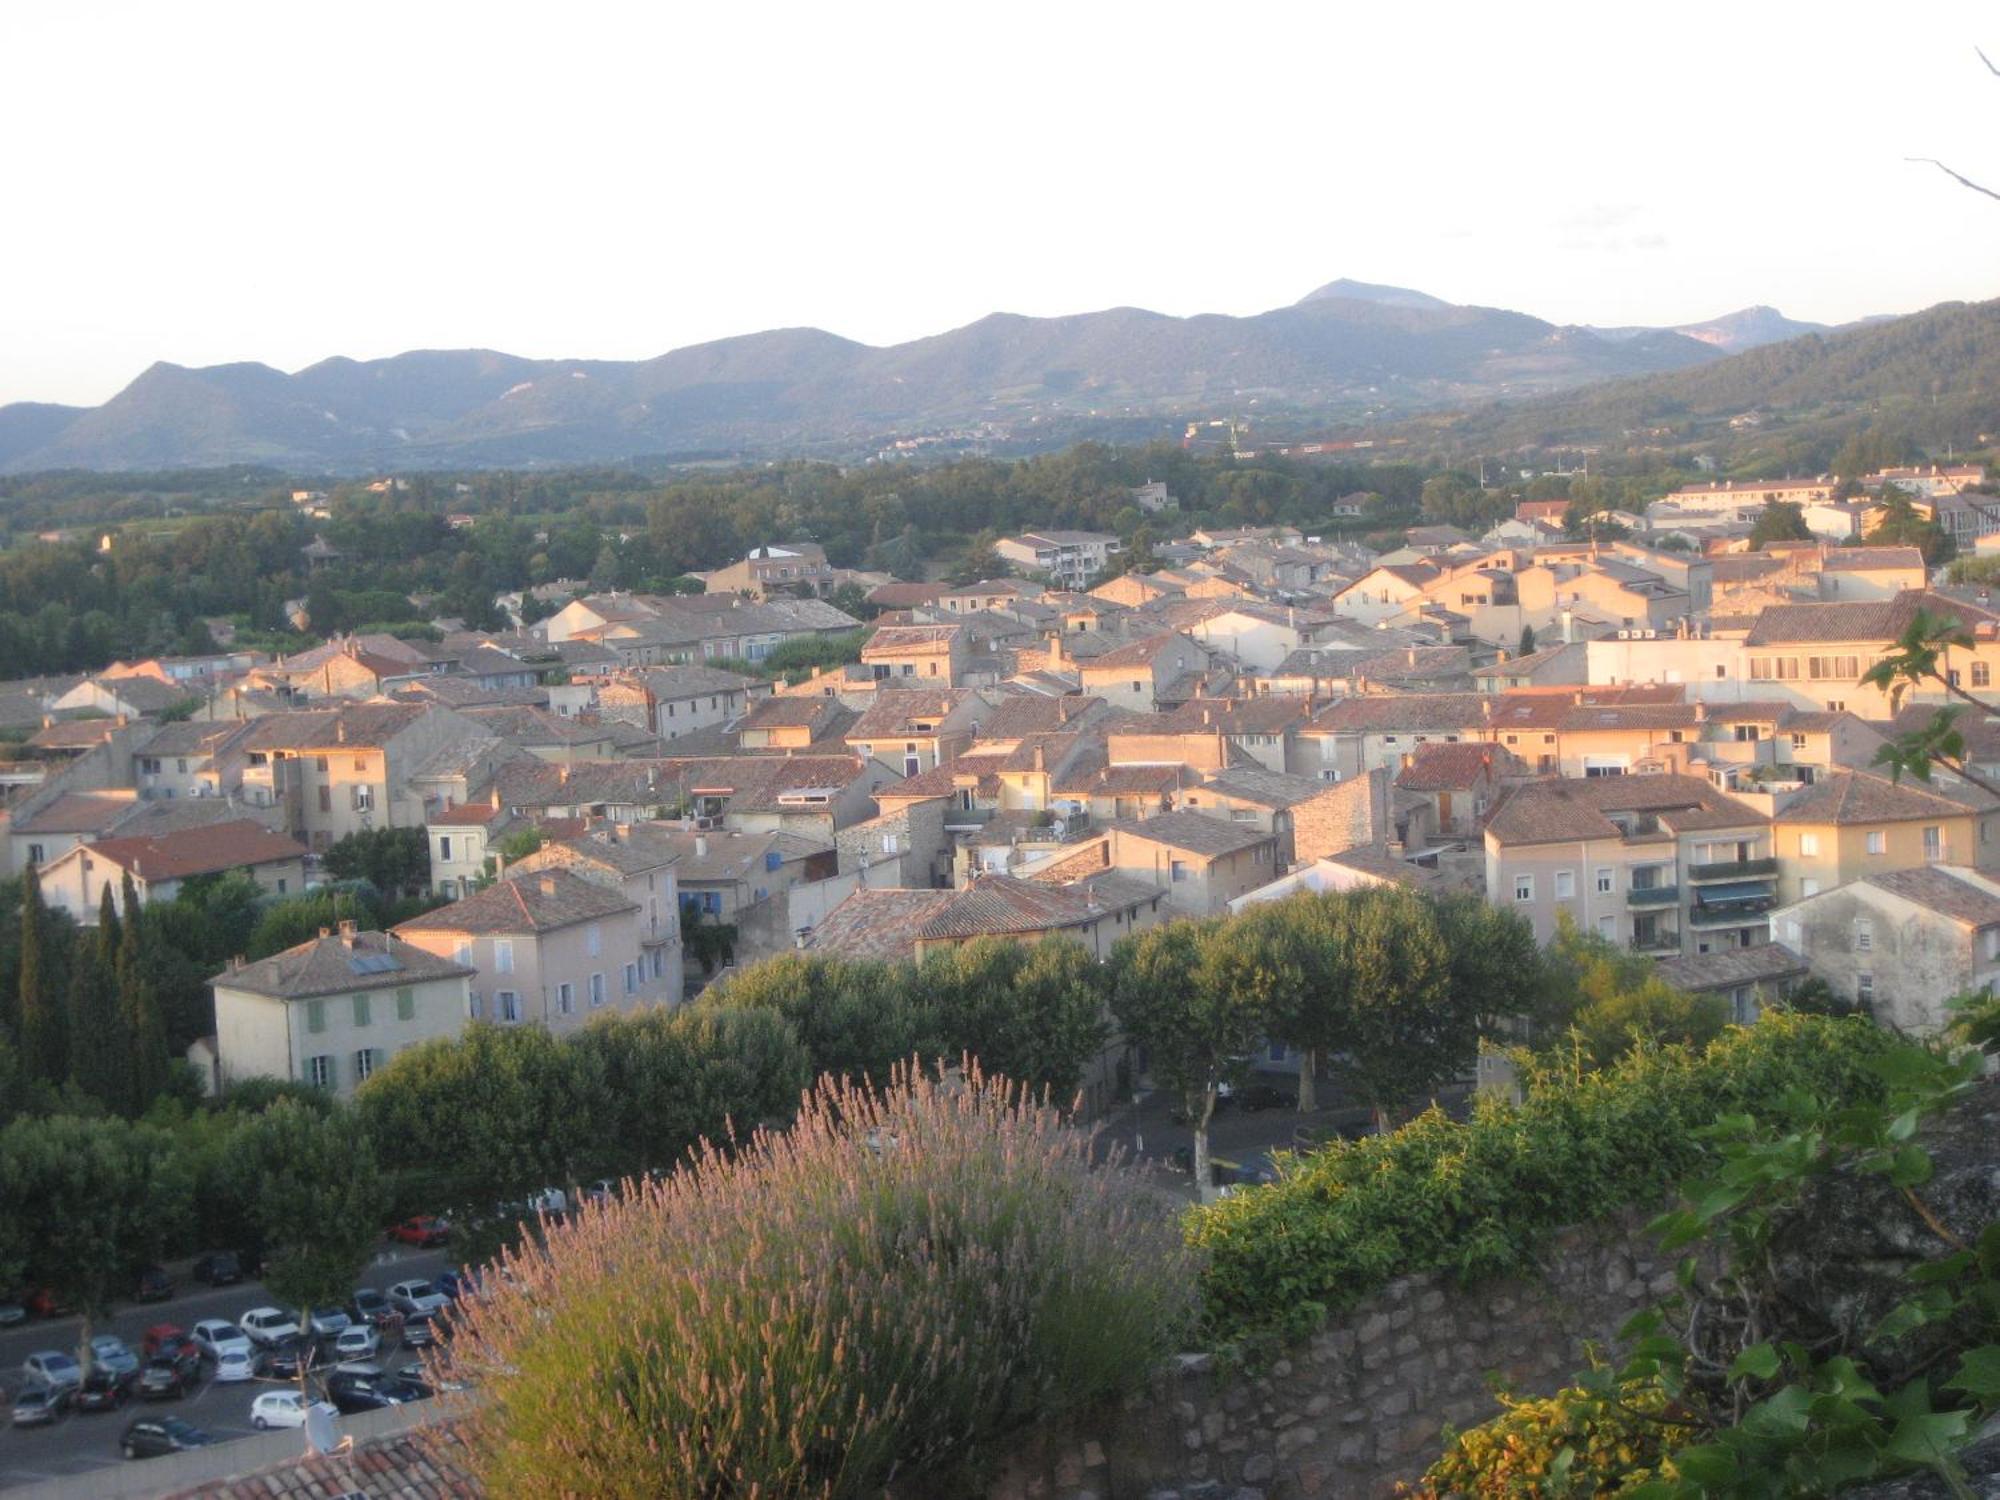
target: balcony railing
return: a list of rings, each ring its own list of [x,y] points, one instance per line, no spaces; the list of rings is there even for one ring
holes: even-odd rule
[[[1774,897],[1759,897],[1739,901],[1696,905],[1690,909],[1689,919],[1694,926],[1706,928],[1729,925],[1744,925],[1758,922],[1776,903]]]
[[[1690,882],[1703,882],[1775,876],[1778,863],[1774,857],[1690,865],[1686,874]]]
[[[1676,904],[1679,898],[1679,889],[1677,885],[1665,885],[1645,888],[1633,887],[1627,891],[1627,904],[1633,906],[1655,907]]]
[[[1658,931],[1648,934],[1635,935],[1632,944],[1633,950],[1643,954],[1679,954],[1681,946],[1680,934],[1675,931]]]

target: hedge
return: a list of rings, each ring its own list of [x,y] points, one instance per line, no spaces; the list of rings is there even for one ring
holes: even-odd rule
[[[1434,1109],[1393,1133],[1329,1146],[1302,1159],[1277,1182],[1189,1212],[1188,1241],[1204,1254],[1202,1288],[1208,1333],[1223,1342],[1261,1334],[1296,1336],[1402,1274],[1443,1271],[1463,1283],[1525,1269],[1552,1230],[1637,1206],[1653,1207],[1708,1154],[1693,1132],[1726,1112],[1756,1113],[1791,1089],[1837,1100],[1867,1098],[1878,1085],[1864,1065],[1891,1040],[1866,1019],[1772,1012],[1749,1028],[1732,1028],[1704,1048],[1668,1047],[1636,1052],[1599,1072],[1531,1068],[1519,1104],[1485,1097],[1465,1123]]]

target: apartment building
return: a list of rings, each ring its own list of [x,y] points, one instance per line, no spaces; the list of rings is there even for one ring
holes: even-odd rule
[[[441,956],[382,932],[356,930],[354,922],[344,922],[311,940],[255,963],[235,964],[210,980],[215,1006],[218,1065],[223,1084],[262,1076],[303,1083],[346,1098],[397,1053],[425,1041],[459,1036],[473,1012],[469,1001],[473,967],[448,955]]]
[[[940,625],[884,626],[876,630],[862,650],[862,663],[878,682],[898,682],[904,679],[917,679],[912,685],[955,687],[963,685],[971,650],[971,639],[962,625]]]
[[[1937,782],[1930,789],[1857,770],[1831,772],[1796,792],[1777,794],[1774,804],[1775,851],[1782,860],[1779,895],[1787,905],[1884,871],[1942,863],[2000,870],[2000,803],[1963,784],[1947,796]]]
[[[270,715],[255,721],[232,749],[246,758],[240,777],[241,796],[251,807],[276,809],[280,825],[319,852],[351,833],[379,827],[415,827],[424,824],[427,808],[411,782],[414,772],[438,752],[459,740],[481,736],[478,724],[443,707],[374,703]]]
[[[1207,650],[1188,636],[1175,632],[1167,632],[1139,639],[1099,655],[1079,661],[1076,668],[1083,692],[1103,699],[1110,706],[1149,714],[1199,695],[1211,661]]]
[[[885,687],[845,733],[845,744],[861,758],[876,760],[911,778],[955,758],[971,745],[982,721],[993,711],[982,697],[965,689],[893,689]]]
[[[773,593],[825,596],[834,586],[835,570],[828,564],[823,547],[814,542],[793,542],[778,546],[762,546],[751,549],[741,561],[703,575],[707,594],[734,593],[761,599]]]
[[[1117,535],[1065,530],[1033,531],[1002,539],[995,544],[996,555],[1020,570],[1049,574],[1059,588],[1086,590],[1104,569],[1110,557],[1122,551],[1122,544]]]
[[[522,879],[546,870],[564,870],[622,895],[638,908],[636,920],[642,969],[654,983],[659,999],[671,1003],[682,995],[683,963],[680,922],[681,904],[676,866],[688,851],[686,841],[677,836],[678,832],[656,824],[614,824],[570,837],[552,840],[514,863],[509,870],[510,878]]]
[[[1487,900],[1529,918],[1543,944],[1554,938],[1561,915],[1621,946],[1657,956],[1688,956],[1767,942],[1769,909],[1776,903],[1777,866],[1767,814],[1720,793],[1708,781],[1680,774],[1536,781],[1516,788],[1496,807],[1485,827]]]

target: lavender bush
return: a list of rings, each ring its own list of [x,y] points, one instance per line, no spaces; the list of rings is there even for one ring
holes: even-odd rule
[[[495,1496],[838,1497],[877,1494],[891,1478],[965,1494],[989,1445],[1027,1421],[1132,1390],[1178,1342],[1193,1315],[1193,1272],[1171,1209],[1115,1164],[1093,1163],[1087,1135],[1004,1079],[928,1079],[905,1067],[883,1093],[822,1079],[789,1131],[760,1133],[726,1153],[709,1147],[675,1174],[591,1211],[513,1256],[454,1341],[453,1366],[477,1385],[456,1403],[480,1479]]]

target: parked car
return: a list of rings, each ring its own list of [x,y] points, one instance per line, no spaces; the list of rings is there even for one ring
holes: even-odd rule
[[[268,1348],[288,1339],[296,1339],[300,1334],[299,1326],[292,1314],[276,1307],[265,1306],[248,1310],[238,1320],[238,1325],[254,1344]]]
[[[438,1314],[434,1312],[409,1314],[403,1321],[400,1331],[400,1341],[403,1347],[410,1349],[421,1349],[433,1347],[438,1341]]]
[[[420,1248],[432,1248],[445,1244],[449,1237],[450,1227],[446,1220],[433,1215],[418,1215],[397,1223],[386,1232],[389,1239]]]
[[[378,1326],[387,1320],[398,1315],[384,1293],[373,1287],[361,1287],[354,1290],[349,1307],[352,1322]]]
[[[195,1279],[211,1286],[235,1285],[243,1280],[244,1274],[241,1258],[234,1251],[220,1251],[203,1255],[194,1263],[193,1272]]]
[[[150,1326],[142,1336],[141,1353],[146,1357],[167,1354],[178,1356],[185,1351],[192,1351],[195,1358],[199,1359],[200,1351],[188,1333],[178,1325],[166,1323]]]
[[[430,1399],[435,1395],[434,1389],[418,1370],[413,1368],[394,1372],[376,1383],[378,1390],[395,1396],[404,1403]]]
[[[1287,1109],[1296,1107],[1297,1100],[1295,1095],[1278,1086],[1264,1082],[1253,1081],[1245,1084],[1235,1091],[1235,1103],[1246,1112],[1255,1112],[1266,1109]]]
[[[135,1372],[120,1372],[102,1365],[92,1368],[74,1394],[75,1410],[88,1412],[120,1410],[132,1396],[137,1377]]]
[[[330,1306],[310,1309],[308,1331],[313,1337],[322,1338],[332,1337],[346,1329],[351,1321],[347,1312],[342,1307]]]
[[[230,1347],[214,1360],[214,1380],[218,1383],[236,1383],[251,1380],[255,1375],[255,1357],[247,1347],[242,1348]]]
[[[173,1399],[185,1396],[199,1379],[199,1357],[191,1363],[179,1356],[164,1353],[151,1357],[142,1368],[138,1377],[136,1393],[143,1400]]]
[[[74,1309],[63,1295],[51,1288],[40,1288],[32,1291],[26,1296],[25,1305],[27,1310],[33,1317],[48,1318],[69,1315]]]
[[[333,1337],[329,1345],[329,1355],[336,1364],[359,1360],[372,1360],[380,1353],[383,1339],[374,1326],[359,1324],[345,1329]]]
[[[37,1384],[56,1389],[75,1390],[82,1382],[84,1370],[71,1354],[59,1351],[38,1351],[28,1356],[22,1366],[24,1379],[30,1384]]]
[[[560,1218],[568,1213],[570,1206],[568,1197],[561,1188],[546,1187],[528,1198],[526,1205],[528,1212]]]
[[[605,1178],[595,1180],[583,1189],[580,1196],[584,1200],[591,1203],[603,1203],[615,1196],[618,1190],[618,1183],[616,1179]]]
[[[259,1430],[297,1428],[305,1426],[308,1409],[314,1404],[297,1390],[263,1392],[255,1397],[251,1405],[250,1420],[253,1427]]]
[[[26,1322],[29,1316],[29,1311],[22,1299],[14,1296],[0,1296],[0,1328],[10,1328],[18,1326]]]
[[[252,1351],[251,1341],[236,1325],[224,1319],[205,1319],[196,1323],[192,1331],[193,1341],[204,1356],[212,1360],[218,1360],[226,1353],[239,1353],[247,1360]]]
[[[90,1341],[92,1365],[109,1368],[121,1375],[135,1374],[139,1367],[139,1359],[120,1338],[109,1335],[99,1335]]]
[[[132,1301],[143,1303],[165,1301],[172,1297],[176,1288],[172,1279],[162,1267],[155,1265],[143,1266],[136,1274]]]
[[[314,1362],[314,1345],[296,1336],[278,1340],[262,1349],[253,1358],[253,1366],[257,1375],[263,1378],[288,1381],[296,1380],[303,1370]]]
[[[127,1459],[156,1457],[211,1445],[215,1441],[209,1434],[182,1419],[174,1417],[161,1418],[141,1417],[126,1428],[121,1443],[121,1450]]]
[[[471,1267],[462,1267],[454,1270],[449,1269],[439,1274],[434,1283],[436,1290],[448,1300],[454,1303],[467,1296],[476,1295],[479,1289],[480,1273]]]
[[[388,1377],[370,1375],[354,1371],[336,1370],[329,1375],[326,1382],[328,1398],[340,1414],[349,1415],[404,1404],[407,1398],[397,1393]]]
[[[408,1318],[415,1315],[430,1313],[446,1305],[447,1300],[427,1279],[413,1278],[396,1283],[388,1289],[388,1302]]]
[[[32,1384],[24,1387],[17,1395],[12,1405],[11,1420],[14,1427],[22,1427],[53,1424],[68,1413],[73,1392],[70,1388],[54,1388],[44,1385]]]

